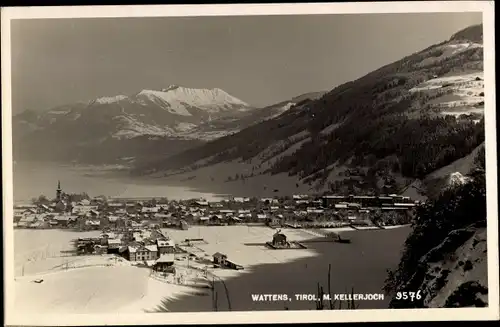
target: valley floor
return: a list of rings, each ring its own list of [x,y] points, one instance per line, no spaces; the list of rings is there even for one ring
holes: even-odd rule
[[[240,162],[229,162],[201,168],[195,171],[166,176],[162,173],[158,173],[144,178],[152,181],[160,181],[165,184],[186,187],[203,191],[210,191],[216,194],[231,194],[232,196],[255,197],[271,197],[298,194],[310,194],[319,192],[313,185],[304,184],[297,176],[289,176],[285,173],[273,175],[269,174],[256,175],[252,177],[233,181],[228,181],[229,177],[233,177],[238,174],[245,174],[251,170],[252,165]]]

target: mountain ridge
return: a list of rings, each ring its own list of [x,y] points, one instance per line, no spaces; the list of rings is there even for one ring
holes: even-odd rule
[[[460,30],[449,39],[375,70],[356,80],[342,84],[316,99],[293,106],[277,117],[249,127],[229,136],[223,137],[167,158],[163,161],[137,167],[132,173],[167,178],[174,175],[194,175],[200,168],[232,162],[236,164],[253,163],[248,168],[255,175],[274,175],[287,174],[299,183],[339,192],[378,192],[399,190],[416,178],[421,178],[435,170],[467,155],[484,140],[483,117],[484,113],[483,50],[476,34],[468,41]],[[358,169],[361,176],[345,176],[345,170]],[[267,135],[256,139],[255,135]]]
[[[283,113],[287,108],[276,109],[274,105],[262,108],[256,108],[218,88],[206,89],[192,88],[175,85],[171,85],[161,90],[152,90],[144,89],[131,95],[102,96],[89,101],[59,106],[42,112],[27,110],[13,116],[13,130],[15,158],[23,160],[24,158],[33,159],[79,162],[85,163],[90,160],[92,164],[115,162],[121,157],[136,157],[165,156],[215,138],[236,132],[243,128]],[[142,151],[127,151],[127,144],[136,149],[141,142],[154,144],[144,144],[145,148],[160,148],[152,154]],[[93,159],[86,159],[87,155]],[[116,154],[110,157],[109,153]],[[179,144],[183,145],[177,150]]]
[[[13,116],[14,155],[16,159],[27,160],[85,161],[109,163],[124,157],[147,156],[151,154],[140,150],[140,142],[146,148],[159,147],[159,153],[171,153],[197,144],[204,140],[183,138],[177,134],[185,133],[191,128],[208,120],[243,111],[252,111],[249,105],[220,89],[204,89],[186,88],[172,85],[162,91],[141,91],[131,95],[104,96],[88,101],[59,106],[41,112],[25,111]],[[128,147],[136,149],[129,152]],[[166,147],[170,149],[160,149]]]

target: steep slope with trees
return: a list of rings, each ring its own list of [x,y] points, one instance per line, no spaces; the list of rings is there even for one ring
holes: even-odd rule
[[[334,191],[365,192],[397,191],[406,186],[409,181],[418,179],[469,154],[484,141],[484,125],[483,116],[484,100],[482,72],[483,66],[482,25],[468,28],[456,34],[452,38],[385,66],[357,80],[340,85],[318,99],[301,101],[278,117],[247,128],[236,134],[224,137],[158,162],[139,167],[133,172],[139,174],[176,173],[190,171],[224,162],[251,162],[255,165],[251,170],[263,174],[275,174],[286,173],[301,183],[320,185]],[[356,169],[355,178],[351,174],[345,175],[346,169]]]
[[[406,241],[399,267],[389,273],[385,288],[387,293],[397,296],[397,292],[407,293],[420,291],[419,297],[393,298],[391,307],[400,308],[486,306],[488,301],[486,230],[486,194],[485,171],[485,153],[483,147],[476,157],[475,166],[468,175],[466,181],[445,188],[441,194],[417,209],[416,218],[413,223],[412,232]]]

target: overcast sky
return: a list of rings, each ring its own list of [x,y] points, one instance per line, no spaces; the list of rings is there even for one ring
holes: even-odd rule
[[[458,13],[412,14],[391,14],[284,16],[213,17],[171,18],[126,18],[19,20],[12,22],[12,96],[14,113],[27,109],[41,110],[64,104],[121,94],[133,94],[143,89],[160,89],[172,84],[200,88],[220,88],[249,103],[258,106],[273,104],[310,91],[329,90],[340,84],[357,78],[377,68],[446,39],[459,30],[482,21],[481,13]]]

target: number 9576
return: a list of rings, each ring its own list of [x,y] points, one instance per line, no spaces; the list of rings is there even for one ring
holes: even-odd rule
[[[401,292],[397,292],[396,296],[396,300],[409,300],[412,302],[416,300],[420,300],[422,298],[421,291],[419,290],[416,292],[411,292],[413,291],[405,292],[407,291]]]

